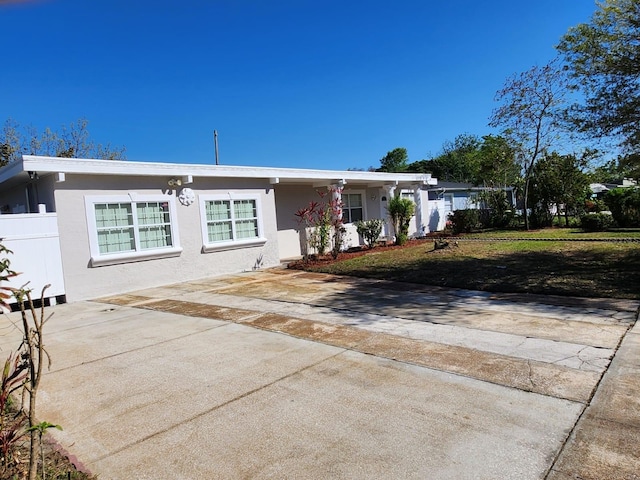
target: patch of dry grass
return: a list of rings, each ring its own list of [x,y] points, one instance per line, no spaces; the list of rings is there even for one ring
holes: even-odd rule
[[[304,266],[304,268],[312,271],[458,288],[503,292],[548,294],[574,296],[640,299],[640,243],[604,242],[531,241],[525,240],[501,241],[490,241],[488,234],[483,241],[459,241],[457,245],[443,250],[433,250],[433,242],[428,241],[413,243],[404,248],[382,251],[372,250],[363,255]],[[520,232],[519,236],[527,235]]]

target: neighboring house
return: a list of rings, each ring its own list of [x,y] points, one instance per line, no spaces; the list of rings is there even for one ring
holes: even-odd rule
[[[457,210],[468,209],[476,209],[483,208],[482,204],[478,199],[478,194],[484,191],[491,190],[493,188],[475,186],[469,183],[438,182],[436,186],[428,187],[428,203],[430,207],[430,215],[427,223],[428,227],[428,231],[439,231],[444,229],[447,220],[450,214]],[[507,196],[507,200],[511,205],[515,206],[515,197],[513,187],[501,187],[505,192]]]
[[[0,239],[16,252],[15,270],[24,270],[23,280],[32,280],[22,258],[39,256],[48,257],[60,255],[62,274],[54,295],[64,292],[67,301],[81,300],[166,284],[278,265],[283,260],[301,256],[305,235],[304,228],[297,222],[296,211],[319,199],[317,191],[326,191],[329,186],[340,187],[349,245],[361,244],[352,222],[360,219],[387,218],[386,200],[399,191],[412,197],[417,207],[411,235],[427,233],[430,212],[427,189],[438,182],[428,174],[414,174],[157,163],[24,156],[21,160],[0,168]],[[42,231],[31,230],[18,236],[16,222],[39,215],[49,217]],[[45,250],[32,245],[39,238],[56,244]],[[39,280],[31,284],[38,293],[44,281]],[[391,238],[392,232],[387,224],[383,235]]]
[[[623,188],[636,187],[638,183],[634,180],[630,179],[623,179],[617,183],[594,183],[590,184],[590,188],[592,193],[594,197],[598,198],[602,198],[606,193],[608,191],[615,188]]]

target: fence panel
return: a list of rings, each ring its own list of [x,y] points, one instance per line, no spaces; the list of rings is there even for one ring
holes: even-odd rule
[[[37,214],[22,214],[0,215],[0,240],[4,246],[13,252],[9,257],[11,264],[11,269],[22,274],[10,280],[9,285],[15,287],[20,287],[29,282],[27,288],[31,289],[33,298],[40,298],[42,288],[48,284],[52,285],[46,290],[45,297],[49,298],[50,303],[55,304],[55,297],[65,295],[63,273],[56,213],[39,213]]]

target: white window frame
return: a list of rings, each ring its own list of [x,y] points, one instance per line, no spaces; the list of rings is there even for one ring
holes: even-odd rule
[[[160,195],[140,195],[132,193],[126,195],[95,195],[85,196],[85,207],[91,257],[90,266],[102,266],[179,256],[183,250],[180,245],[177,222],[177,216],[175,200],[174,196]],[[132,212],[134,212],[134,234],[136,250],[131,252],[100,253],[95,212],[95,204],[107,204],[116,203],[127,203],[132,205]],[[141,250],[139,244],[140,240],[135,205],[144,202],[167,202],[169,210],[172,246]]]
[[[226,194],[203,194],[199,195],[202,240],[203,244],[202,251],[204,253],[250,247],[261,246],[265,244],[267,240],[264,235],[263,222],[263,218],[260,195],[256,195],[230,192]],[[233,201],[251,200],[255,201],[256,208],[258,236],[254,238],[240,239],[233,239],[225,241],[213,242],[209,241],[208,234],[206,207],[206,203],[210,201],[227,201],[231,202],[232,226],[233,235],[235,235],[235,220],[234,216]]]
[[[346,195],[350,195],[359,194],[361,197],[362,207],[362,220],[365,221],[367,220],[367,211],[366,207],[367,199],[365,190],[344,190],[341,194],[341,200],[343,204],[342,210],[343,212],[343,220],[344,218],[344,212],[347,208],[342,197]],[[352,220],[351,222],[344,224],[349,225],[353,224]]]
[[[481,206],[478,198],[479,196],[478,192],[473,191],[475,192],[469,192],[467,199],[467,208],[472,209],[479,209]]]
[[[415,201],[416,191],[411,189],[402,189],[400,192],[401,197],[410,199],[412,202],[416,203]]]

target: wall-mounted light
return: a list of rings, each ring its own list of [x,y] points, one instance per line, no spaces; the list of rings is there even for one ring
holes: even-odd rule
[[[173,178],[168,181],[168,186],[173,188],[174,187],[178,187],[182,185],[182,180],[177,178]]]
[[[371,194],[371,200],[374,201],[378,198],[377,197],[374,193],[372,196]]]

